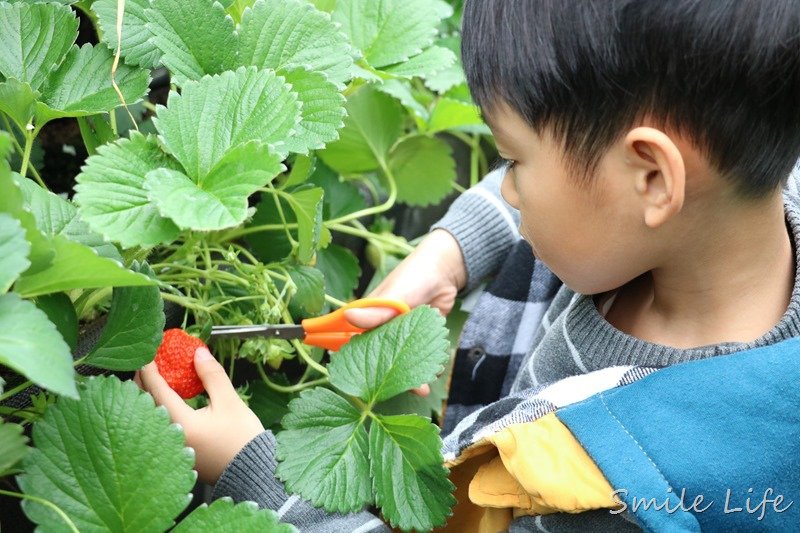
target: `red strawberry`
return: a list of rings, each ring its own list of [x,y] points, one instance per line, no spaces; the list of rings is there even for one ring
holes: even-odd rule
[[[206,345],[198,338],[190,335],[180,328],[165,330],[162,341],[154,358],[159,372],[173,390],[183,399],[189,399],[204,391],[204,387],[195,370],[194,363],[194,356],[196,349]]]

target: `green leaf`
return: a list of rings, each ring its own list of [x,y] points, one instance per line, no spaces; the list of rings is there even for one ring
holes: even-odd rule
[[[145,276],[124,268],[119,262],[98,256],[93,250],[83,245],[71,241],[62,236],[55,236],[52,240],[54,246],[55,254],[52,264],[44,270],[34,274],[25,273],[16,283],[15,290],[25,297],[30,297],[79,288],[97,288],[109,286],[130,286],[153,285],[155,281]]]
[[[78,124],[82,140],[88,155],[95,155],[98,147],[116,140],[118,136],[114,134],[110,125],[110,121],[107,121],[103,115],[96,115],[92,117],[77,117],[76,120]],[[118,126],[118,132],[122,133],[123,129]]]
[[[275,429],[282,419],[289,411],[288,403],[298,395],[294,394],[284,393],[276,391],[268,386],[262,381],[254,381],[250,383],[249,390],[250,397],[248,401],[248,406],[259,418],[265,428],[271,428]],[[284,384],[288,385],[288,381],[284,380]]]
[[[196,475],[193,471],[194,454],[184,446],[184,437],[180,429],[171,423],[167,410],[154,408],[153,399],[130,381],[124,383],[115,377],[95,377],[80,386],[80,400],[61,399],[47,410],[43,418],[34,425],[33,436],[35,447],[23,462],[25,473],[17,478],[24,493],[47,499],[61,508],[73,521],[80,531],[165,531],[173,524],[173,520],[189,503]],[[58,515],[48,508],[29,500],[22,503],[26,515],[45,530],[63,530],[63,523]]]
[[[151,8],[145,10],[146,27],[152,36],[152,42],[161,52],[161,62],[171,73],[173,83],[182,86],[191,80],[198,80],[207,74],[218,74],[228,70],[233,70],[237,65],[237,41],[233,21],[225,12],[221,4],[207,0],[151,0]]]
[[[424,82],[426,87],[435,92],[441,94],[449,94],[452,89],[462,85],[466,88],[466,79],[463,71],[463,67],[459,62],[452,66],[444,69],[432,75],[426,77]]]
[[[114,289],[109,313],[101,336],[92,350],[87,356],[85,362],[93,366],[113,370],[135,370],[152,361],[162,338],[165,322],[163,303],[158,286],[146,286],[144,287],[119,287]],[[133,269],[150,277],[156,277],[148,266],[144,264]]]
[[[421,306],[390,321],[377,329],[356,336],[341,349],[328,366],[331,384],[347,394],[359,397],[370,405],[433,380],[449,359],[449,346],[444,318],[430,306]]]
[[[336,4],[336,0],[311,0],[311,3],[318,9],[325,12],[330,13],[334,8]]]
[[[432,43],[437,33],[437,27],[445,14],[439,6],[434,5],[428,0],[386,0],[379,2],[372,0],[340,0],[332,13],[333,20],[342,24],[342,30],[350,37],[352,44],[362,52],[364,57],[371,66],[377,68],[398,63],[418,54]]]
[[[349,249],[332,243],[326,249],[318,251],[315,267],[323,273],[325,280],[325,292],[342,301],[347,301],[351,299],[361,275],[361,270],[358,260]]]
[[[25,232],[18,220],[5,213],[0,213],[0,294],[6,293],[18,276],[30,266],[28,258],[30,251],[30,244],[25,237]]]
[[[306,263],[310,261],[316,249],[320,239],[322,223],[322,204],[323,190],[318,187],[293,192],[285,197],[289,202],[295,214],[298,226],[298,258],[301,263]]]
[[[402,105],[419,117],[427,121],[429,114],[428,110],[415,98],[411,90],[410,84],[407,80],[390,79],[377,86],[378,90],[392,96],[401,102]]]
[[[232,18],[237,26],[241,23],[244,13],[247,9],[252,7],[256,0],[224,0],[223,4],[225,8],[226,14]]]
[[[259,260],[265,263],[283,260],[291,254],[292,246],[283,227],[283,224],[276,206],[274,194],[264,194],[256,207],[256,213],[245,226],[249,228],[267,225],[272,225],[280,227],[280,229],[263,231],[246,235],[245,239],[250,249]],[[277,196],[287,224],[297,222],[293,210],[286,199],[281,196]],[[296,230],[290,230],[291,234],[297,234]]]
[[[287,268],[289,274],[297,289],[289,304],[292,315],[305,317],[319,314],[325,304],[324,277],[321,271],[312,267],[304,265],[298,266],[291,266]]]
[[[279,70],[303,69],[321,72],[340,89],[344,87],[344,82],[350,79],[350,69],[353,63],[352,51],[347,39],[331,20],[328,14],[317,10],[307,2],[298,0],[260,0],[255,3],[252,9],[245,11],[239,31],[239,64]]]
[[[414,56],[408,60],[385,68],[385,71],[396,76],[411,78],[418,77],[424,79],[456,64],[456,55],[450,50],[446,48],[438,46],[431,46],[418,55]]]
[[[316,163],[316,157],[305,155],[296,155],[292,163],[289,175],[282,184],[280,188],[285,188],[301,184],[306,181],[313,171]]]
[[[177,226],[170,220],[161,216],[156,207],[151,203],[143,186],[146,174],[152,170],[163,167],[178,168],[177,164],[161,151],[154,136],[144,136],[132,132],[130,139],[121,139],[114,143],[99,147],[97,154],[87,159],[86,164],[77,178],[75,201],[82,219],[86,221],[92,229],[127,248],[134,246],[152,246],[173,240],[179,233]]]
[[[26,126],[30,124],[35,112],[35,105],[40,96],[39,92],[32,89],[29,84],[11,78],[0,84],[0,112],[6,113],[22,131],[26,131]]]
[[[448,478],[448,470],[444,467],[438,428],[425,419],[412,415],[379,416],[370,427],[369,442],[371,471],[377,504],[391,525],[406,530],[428,531],[444,524],[456,500],[452,493],[455,487]]]
[[[149,0],[125,0],[122,26],[121,55],[127,64],[147,69],[155,67],[159,64],[161,52],[152,41],[152,36],[147,27],[146,9],[150,6]],[[103,42],[112,50],[116,50],[117,44],[116,24],[118,0],[95,0],[90,7],[96,13],[103,38]]]
[[[461,39],[458,35],[437,39],[436,44],[449,49],[456,54],[457,60],[450,66],[425,77],[424,82],[429,89],[440,94],[446,93],[456,86],[463,85],[466,87],[466,81],[460,57]]]
[[[35,305],[45,313],[50,321],[55,325],[59,333],[72,351],[76,349],[78,338],[78,330],[79,328],[78,319],[75,308],[70,298],[64,293],[55,293],[53,294],[43,295],[35,299]]]
[[[72,241],[80,243],[93,249],[101,256],[122,262],[122,258],[116,247],[104,239],[102,235],[94,232],[78,215],[77,208],[69,201],[44,189],[30,179],[16,175],[17,182],[22,189],[25,205],[34,215],[38,229],[47,236],[61,235]]]
[[[407,391],[375,405],[373,410],[376,414],[387,415],[417,415],[427,417],[431,416],[431,410],[426,397],[422,397],[410,391]]]
[[[200,81],[185,84],[181,93],[171,92],[168,107],[158,106],[158,115],[154,121],[165,147],[183,166],[187,176],[196,180],[206,177],[228,151],[237,145],[253,140],[272,144],[281,152],[280,144],[300,121],[300,104],[283,80],[270,71],[258,71],[254,66],[216,76],[206,77]]]
[[[338,218],[366,208],[366,203],[358,188],[348,181],[344,180],[323,163],[319,163],[311,176],[307,181],[323,188],[324,192],[323,201],[323,219],[328,220]]]
[[[112,53],[104,47],[86,44],[80,48],[74,46],[69,52],[60,67],[52,73],[42,89],[42,104],[37,105],[37,127],[54,118],[85,116],[110,111],[122,104],[111,82],[111,73],[114,60]],[[115,80],[127,103],[133,103],[141,99],[148,91],[149,77],[147,71],[119,64],[116,71]]]
[[[248,197],[266,184],[285,167],[280,163],[281,158],[270,150],[269,146],[254,141],[236,146],[228,151],[204,179],[194,180],[179,171],[168,169],[157,169],[148,173],[144,185],[152,202],[157,205],[161,214],[172,219],[179,228],[202,230],[217,230],[238,225],[247,218]]]
[[[25,238],[30,244],[30,251],[27,257],[31,264],[26,273],[30,274],[41,271],[49,265],[54,255],[53,248],[50,242],[37,228],[36,222],[30,211],[24,206],[23,195],[19,185],[14,178],[6,159],[11,147],[10,138],[8,134],[0,132],[0,192],[0,213],[5,213],[19,220],[25,231]]]
[[[32,303],[21,299],[16,293],[8,293],[0,296],[0,363],[13,369],[40,386],[56,393],[77,398],[71,354],[69,348],[53,324],[48,320],[47,315]]]
[[[235,531],[239,533],[291,533],[297,531],[292,525],[279,523],[278,515],[274,511],[267,509],[260,509],[252,502],[247,502],[236,504],[227,499],[218,499],[210,505],[204,504],[198,507],[173,529],[171,533],[189,533],[201,531]]]
[[[283,418],[284,429],[276,437],[278,443],[276,455],[280,462],[276,470],[277,477],[284,481],[289,493],[298,493],[317,506],[323,506],[326,510],[344,513],[357,511],[372,500],[369,472],[368,453],[368,436],[360,411],[339,395],[327,389],[319,387],[305,390],[289,404],[290,413]]]
[[[23,435],[24,428],[19,424],[4,423],[0,420],[0,478],[4,476],[8,472],[21,460],[25,457],[29,449],[26,445],[28,441],[27,437]]]
[[[0,47],[0,74],[6,78],[12,78],[28,83],[35,91],[41,87],[54,67],[60,64],[78,36],[78,20],[69,7],[55,4],[0,3],[0,27],[2,31],[4,46]]]
[[[10,0],[10,3],[25,3],[29,4],[46,3],[53,3],[67,5],[71,5],[76,4],[81,0]]]
[[[423,206],[438,203],[452,191],[452,184],[457,178],[455,164],[451,154],[451,147],[444,141],[435,137],[416,136],[405,139],[394,148],[390,157],[389,166],[396,181],[398,191],[397,199],[410,205]]]
[[[341,174],[357,173],[377,169],[380,161],[385,161],[391,148],[403,131],[403,111],[399,104],[391,97],[367,86],[361,88],[349,98],[346,107],[348,115],[345,119],[345,126],[339,133],[339,140],[328,144],[326,148],[318,153],[325,163]]]
[[[429,131],[433,133],[446,130],[458,130],[476,133],[483,133],[486,128],[482,119],[478,107],[472,104],[448,98],[440,98],[431,114],[429,122]]]
[[[345,99],[334,84],[328,81],[323,74],[316,72],[310,72],[302,69],[279,72],[291,86],[301,104],[302,121],[296,126],[294,134],[285,141],[289,151],[305,154],[310,150],[321,149],[325,144],[338,138],[338,131],[344,124],[345,111],[344,107]]]

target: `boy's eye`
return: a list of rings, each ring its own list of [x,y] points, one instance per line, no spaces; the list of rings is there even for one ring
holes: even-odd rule
[[[499,156],[492,165],[491,169],[494,170],[502,168],[507,172],[513,169],[517,162],[516,160],[509,159]]]

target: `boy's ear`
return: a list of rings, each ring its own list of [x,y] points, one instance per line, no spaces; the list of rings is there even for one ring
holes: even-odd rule
[[[645,224],[651,228],[657,228],[665,223],[682,209],[685,197],[686,177],[684,160],[680,150],[670,137],[660,130],[649,127],[637,127],[628,132],[624,140],[626,160],[635,180],[635,190],[641,202]]]

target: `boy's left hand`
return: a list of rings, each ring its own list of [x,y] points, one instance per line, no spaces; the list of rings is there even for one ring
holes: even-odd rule
[[[224,369],[206,348],[200,347],[195,354],[195,369],[202,382],[209,397],[209,405],[197,410],[191,408],[169,386],[159,373],[155,363],[150,363],[138,371],[134,379],[141,388],[152,395],[156,403],[166,408],[173,422],[181,425],[186,436],[186,444],[194,449],[196,456],[196,469],[202,482],[214,484],[235,455],[252,439],[264,431],[264,427],[258,418],[238,396]]]

